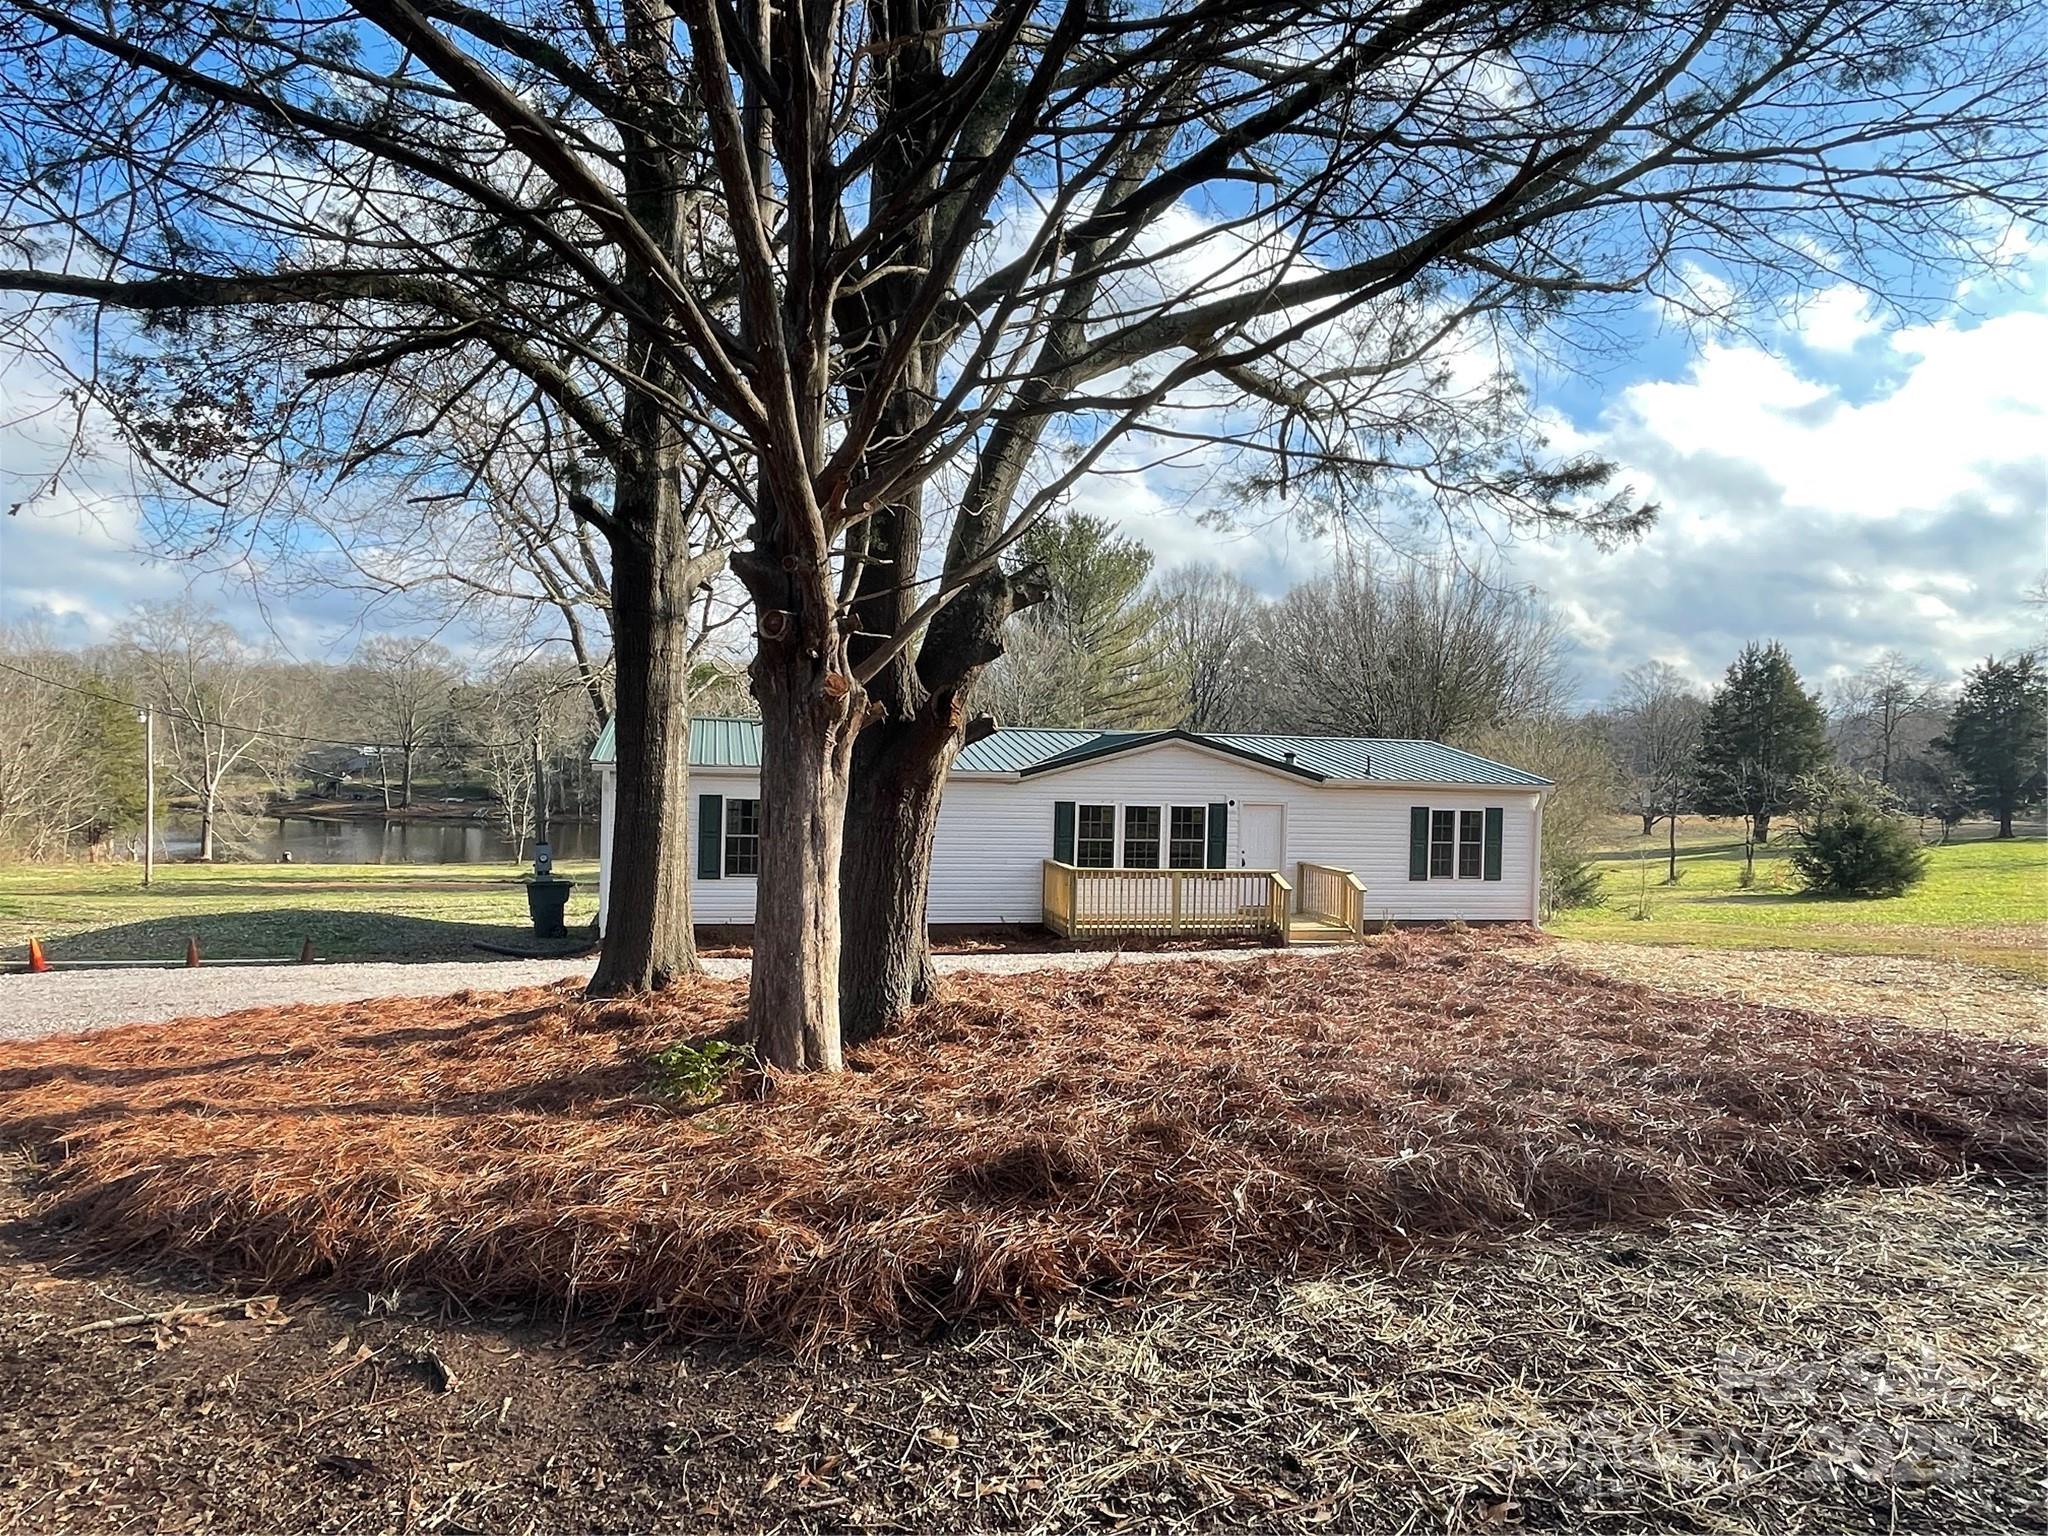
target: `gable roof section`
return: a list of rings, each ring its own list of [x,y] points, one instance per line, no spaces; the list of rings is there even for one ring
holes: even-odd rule
[[[1237,757],[1312,781],[1543,788],[1551,782],[1538,775],[1434,742],[1388,739],[1197,733],[1178,730],[1126,732],[1041,728],[1004,728],[964,748],[955,763],[956,773],[1032,776],[1175,741]],[[760,766],[760,728],[757,720],[701,716],[690,723],[690,767],[697,769],[754,769]],[[608,766],[616,761],[614,728],[608,721],[591,752],[592,763]]]
[[[1084,763],[1173,742],[1239,757],[1264,768],[1319,782],[1331,776],[1296,760],[1291,761],[1281,754],[1267,754],[1238,745],[1234,739],[1174,729],[1150,732],[1097,732],[1090,742],[1019,770],[1021,778],[1061,770]]]
[[[1232,745],[1257,755],[1283,758],[1291,750],[1297,761],[1332,779],[1432,784],[1465,784],[1490,787],[1545,787],[1551,782],[1541,776],[1437,742],[1386,738],[1314,737],[1226,734],[1207,737],[1212,742]]]

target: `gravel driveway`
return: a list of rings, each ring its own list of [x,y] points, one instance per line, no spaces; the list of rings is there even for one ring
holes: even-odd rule
[[[0,976],[0,1041],[33,1039],[48,1034],[297,1002],[336,1002],[381,997],[431,996],[471,988],[496,990],[588,976],[588,960],[561,959],[408,963],[325,963],[308,966],[86,970]],[[1051,969],[1091,969],[1116,961],[1139,963],[1194,959],[1226,964],[1270,955],[1305,952],[1251,948],[1194,952],[1182,951],[941,954],[935,958],[939,970],[1009,973]],[[750,964],[746,959],[710,958],[703,964],[714,975],[744,977]]]

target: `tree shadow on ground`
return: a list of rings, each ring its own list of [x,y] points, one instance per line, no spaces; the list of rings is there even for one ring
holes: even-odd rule
[[[49,960],[160,960],[171,965],[183,964],[189,939],[197,941],[201,960],[250,959],[295,960],[308,939],[318,960],[422,962],[483,958],[485,945],[551,958],[583,954],[593,942],[587,925],[571,925],[567,941],[541,941],[510,901],[504,923],[457,921],[374,911],[355,911],[302,907],[249,912],[181,913],[72,932],[42,942]],[[0,950],[0,964],[20,964],[27,958],[24,944]]]

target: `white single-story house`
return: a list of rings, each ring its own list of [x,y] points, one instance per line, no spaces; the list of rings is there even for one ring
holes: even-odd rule
[[[1060,932],[1226,929],[1271,918],[1282,935],[1334,924],[1353,929],[1386,921],[1535,921],[1539,910],[1541,824],[1549,780],[1433,741],[1006,727],[962,750],[944,791],[933,857],[928,920],[941,925],[1045,924]],[[695,919],[710,926],[751,924],[763,807],[759,792],[760,731],[753,720],[710,718],[691,722],[689,827]],[[591,754],[602,775],[600,925],[607,919],[616,794],[613,736],[608,725]]]

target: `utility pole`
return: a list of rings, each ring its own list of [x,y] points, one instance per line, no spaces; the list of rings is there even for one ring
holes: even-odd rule
[[[153,874],[155,829],[154,824],[154,706],[144,705],[142,711],[145,734],[145,833],[143,849],[143,867],[142,886],[147,889],[152,884]]]

